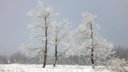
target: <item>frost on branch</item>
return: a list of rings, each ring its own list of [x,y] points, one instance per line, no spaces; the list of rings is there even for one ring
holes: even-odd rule
[[[54,21],[50,23],[52,24],[48,27],[50,27],[49,31],[51,36],[49,39],[49,43],[53,45],[54,47],[55,44],[60,45],[64,43],[64,41],[69,33],[69,26],[68,28],[69,24],[69,21],[68,20],[64,20],[61,22]],[[55,36],[57,38],[57,42],[55,42]]]
[[[97,16],[90,13],[86,12],[84,13],[81,14],[81,15],[83,19],[83,22],[87,24],[89,24],[94,21],[94,20],[96,17]]]
[[[50,16],[52,12],[52,8],[50,7],[45,7],[43,1],[40,0],[36,2],[38,2],[38,9],[36,10],[30,10],[27,14],[27,15],[40,18],[49,17]]]
[[[35,24],[30,24],[29,23],[28,28],[40,30],[43,30],[45,27],[43,24],[39,23]]]

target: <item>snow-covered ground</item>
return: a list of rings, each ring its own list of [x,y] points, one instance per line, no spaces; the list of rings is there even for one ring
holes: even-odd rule
[[[35,64],[31,65],[17,64],[9,64],[7,65],[0,65],[0,72],[110,72],[108,70],[103,68],[103,67],[98,68],[94,70],[90,67],[92,66],[86,66],[72,65],[58,65],[55,67],[54,67],[51,65],[47,65],[46,68],[42,68],[42,65],[33,65]]]

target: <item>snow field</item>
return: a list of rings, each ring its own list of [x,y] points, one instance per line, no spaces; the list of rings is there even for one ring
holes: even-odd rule
[[[42,65],[30,65],[16,64],[10,64],[6,65],[0,65],[0,72],[110,72],[105,69],[101,68],[102,69],[96,69],[94,70],[90,67],[92,66],[86,66],[72,65],[57,65],[57,67],[53,67],[52,65],[47,65],[46,68],[42,68]]]

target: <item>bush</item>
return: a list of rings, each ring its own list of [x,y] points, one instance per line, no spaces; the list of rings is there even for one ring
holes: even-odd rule
[[[111,58],[113,59],[108,60],[106,68],[107,67],[110,71],[115,72],[128,72],[127,66],[128,65],[126,60],[125,62],[125,59],[115,58]]]

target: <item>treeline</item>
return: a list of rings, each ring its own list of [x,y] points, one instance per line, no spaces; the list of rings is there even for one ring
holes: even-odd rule
[[[24,64],[42,64],[43,63],[43,59],[40,58],[40,56],[29,57],[24,54],[20,53],[21,52],[17,52],[12,55],[10,56],[4,56],[0,55],[0,64],[11,64],[15,63]],[[86,65],[84,64],[89,65],[91,64],[88,57],[80,56],[71,56],[67,57],[63,55],[61,56],[59,56],[58,59],[57,64],[61,64],[62,65],[64,64],[75,65],[73,64]],[[128,47],[118,46],[116,47],[115,48],[115,52],[114,56],[118,57],[122,59],[128,60]],[[54,60],[54,57],[52,56],[48,56],[47,64],[53,64]]]
[[[116,51],[115,56],[120,58],[121,59],[125,59],[127,62],[128,58],[128,47],[122,46],[119,46],[115,47],[115,53]]]
[[[40,58],[40,56],[29,57],[24,54],[20,53],[21,52],[17,52],[12,55],[10,56],[0,56],[0,64],[11,64],[15,63],[24,64],[42,64],[43,63],[43,59]],[[72,56],[66,57],[67,56],[62,56],[60,57],[59,55],[58,59],[57,64],[61,64],[61,65],[65,64],[74,65],[72,64],[77,64],[84,65],[86,63],[87,64],[88,63],[89,65],[88,61],[87,63],[85,57],[79,56],[81,57],[76,56]],[[48,56],[47,60],[47,64],[53,64],[54,60],[54,57],[52,56]]]

